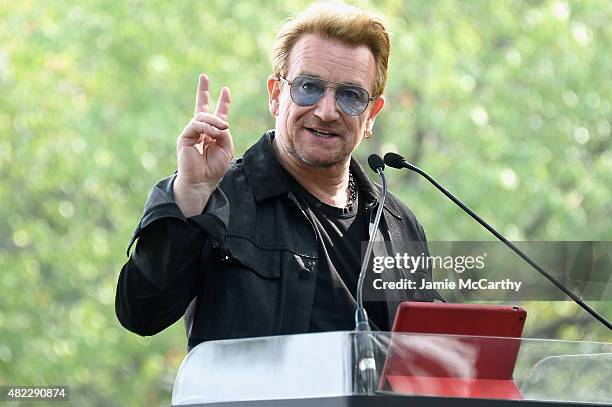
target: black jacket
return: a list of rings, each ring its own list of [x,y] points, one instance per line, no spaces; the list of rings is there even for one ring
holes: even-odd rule
[[[160,181],[150,193],[143,215],[128,246],[129,259],[120,272],[116,296],[116,314],[123,327],[141,335],[154,335],[169,326],[184,315],[190,348],[203,341],[221,339],[300,333],[308,331],[313,305],[317,265],[317,241],[313,227],[290,189],[290,177],[277,160],[271,144],[275,132],[269,131],[239,159],[234,162],[219,184],[201,215],[185,218],[173,199],[172,186],[175,175]],[[375,246],[373,256],[391,256],[408,251],[428,254],[424,231],[410,210],[393,195],[388,194],[380,224],[378,238],[385,241]],[[351,169],[372,223],[379,196],[379,187],[372,183],[356,160],[351,159]],[[386,290],[383,295],[388,305],[388,314],[391,321],[399,303],[406,300],[431,301],[438,297],[436,291],[420,291]],[[381,277],[388,282],[407,277],[402,270],[385,270]],[[431,281],[431,270],[416,272],[417,278]],[[130,247],[138,239],[137,249],[129,256]]]

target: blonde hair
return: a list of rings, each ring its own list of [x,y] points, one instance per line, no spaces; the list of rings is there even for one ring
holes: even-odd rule
[[[389,34],[381,18],[364,11],[354,6],[338,2],[317,2],[285,22],[279,31],[274,44],[272,62],[274,75],[287,76],[289,54],[293,46],[303,34],[314,34],[327,39],[334,39],[355,45],[366,45],[372,52],[376,65],[376,74],[373,87],[373,96],[381,96],[386,84],[390,43]]]

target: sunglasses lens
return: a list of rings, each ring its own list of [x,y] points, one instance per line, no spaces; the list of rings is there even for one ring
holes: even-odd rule
[[[361,114],[365,109],[369,103],[367,91],[359,87],[347,86],[340,86],[336,91],[336,99],[341,109],[347,114],[355,116]]]
[[[296,104],[303,107],[312,105],[318,102],[326,92],[327,82],[314,78],[297,76],[291,84],[290,92],[293,100]],[[341,85],[336,88],[336,100],[339,106],[346,114],[354,116],[360,115],[367,108],[369,101],[369,96],[366,90],[357,86]]]
[[[295,103],[300,106],[310,106],[319,101],[324,94],[326,89],[325,84],[323,81],[317,79],[305,77],[296,77],[292,83],[291,88],[291,96]]]

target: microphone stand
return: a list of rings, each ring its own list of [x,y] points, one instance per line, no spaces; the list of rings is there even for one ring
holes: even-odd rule
[[[610,330],[612,330],[612,325],[607,319],[592,308],[565,286],[533,260],[495,229],[474,212],[428,174],[419,168],[407,162],[403,157],[398,154],[392,153],[386,153],[384,161],[387,165],[394,168],[406,168],[418,173],[428,180],[432,184],[450,199],[490,232],[531,266],[551,282],[587,312]]]
[[[370,231],[370,236],[359,275],[356,292],[356,297],[357,307],[355,315],[356,347],[356,351],[357,367],[362,391],[366,394],[373,395],[376,390],[377,377],[373,338],[369,334],[371,330],[366,310],[363,304],[363,288],[365,276],[373,248],[374,240],[377,233],[382,213],[387,191],[386,179],[383,172],[385,166],[383,160],[377,154],[373,154],[368,157],[368,162],[371,168],[374,172],[378,173],[382,181],[382,193],[379,201],[375,218]]]

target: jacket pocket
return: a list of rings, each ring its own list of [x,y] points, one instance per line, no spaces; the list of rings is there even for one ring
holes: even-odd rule
[[[207,271],[202,293],[198,299],[196,318],[200,322],[190,336],[206,340],[251,337],[273,335],[278,325],[282,286],[281,275],[280,252],[275,250],[263,250],[248,239],[237,237],[227,237],[222,254]]]
[[[235,262],[239,263],[262,278],[267,279],[279,279],[281,274],[280,254],[278,250],[268,250],[258,247],[255,243],[248,239],[239,237],[232,236],[226,238],[225,245],[226,252],[222,260],[226,263],[231,264]]]

